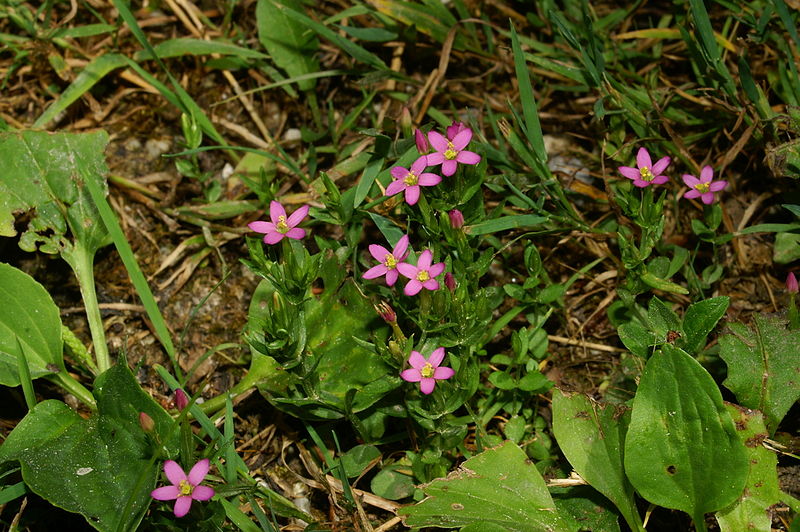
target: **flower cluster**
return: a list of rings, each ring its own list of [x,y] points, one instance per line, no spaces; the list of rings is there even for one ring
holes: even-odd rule
[[[429,250],[423,251],[418,258],[416,266],[404,261],[408,255],[408,235],[403,235],[391,251],[382,246],[374,244],[369,246],[370,254],[380,263],[365,272],[362,277],[366,279],[374,279],[385,275],[387,286],[394,286],[400,274],[409,279],[404,288],[404,294],[411,296],[415,295],[425,288],[429,290],[437,290],[440,285],[435,278],[443,273],[446,265],[442,262],[433,264],[433,253]]]
[[[653,185],[665,184],[670,179],[663,173],[670,164],[670,157],[664,157],[653,163],[648,150],[643,147],[638,150],[636,158],[637,168],[622,166],[617,169],[625,177],[633,181],[633,185],[640,188],[644,188]],[[713,169],[707,165],[701,170],[700,179],[690,174],[684,174],[682,178],[685,184],[690,190],[683,195],[688,199],[700,198],[703,203],[707,205],[712,204],[715,198],[714,194],[727,187],[727,181],[721,180],[713,181]]]
[[[428,132],[427,137],[419,130],[415,130],[415,142],[420,155],[412,164],[410,169],[399,166],[393,167],[390,172],[395,180],[386,187],[386,196],[392,196],[404,190],[405,201],[410,205],[416,204],[420,196],[422,186],[434,186],[439,184],[442,180],[441,176],[425,171],[428,167],[441,165],[441,173],[447,177],[452,176],[456,171],[459,163],[467,165],[477,165],[481,159],[480,155],[465,149],[472,139],[473,133],[471,129],[461,122],[455,122],[446,129],[446,137],[435,131]],[[429,153],[432,146],[433,152]]]

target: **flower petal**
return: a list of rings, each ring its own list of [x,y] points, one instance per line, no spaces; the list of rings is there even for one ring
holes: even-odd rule
[[[386,188],[385,192],[386,196],[392,196],[404,190],[406,187],[405,183],[401,180],[396,180],[389,184]]]
[[[713,170],[711,166],[707,165],[702,168],[700,176],[700,181],[704,183],[710,182],[713,178]]]
[[[418,175],[422,173],[428,165],[426,156],[422,155],[412,163],[411,170],[414,174]]]
[[[373,279],[381,276],[385,274],[389,271],[387,267],[383,264],[378,264],[365,272],[362,276],[365,279]]]
[[[195,500],[201,501],[205,501],[210,499],[216,494],[213,488],[206,486],[196,486],[193,491],[191,497]]]
[[[404,179],[409,173],[409,170],[403,167],[397,166],[391,168],[390,173],[395,179],[400,180]]]
[[[415,205],[419,199],[420,193],[420,188],[417,184],[412,186],[408,186],[405,191],[405,201],[410,205]]]
[[[441,181],[441,176],[431,173],[424,173],[419,176],[418,183],[421,186],[433,186],[438,185]]]
[[[472,139],[473,133],[470,128],[466,128],[460,132],[453,138],[452,143],[454,148],[459,151],[466,147]]]
[[[700,196],[700,192],[696,189],[692,189],[690,190],[684,194],[684,198],[691,199],[692,199],[696,198]]]
[[[651,181],[652,184],[656,184],[658,185],[663,184],[669,181],[669,178],[665,175],[661,175],[654,177]]]
[[[481,160],[481,156],[476,153],[469,151],[460,151],[456,159],[457,162],[464,164],[473,165],[478,164]]]
[[[423,378],[420,382],[420,389],[423,394],[428,395],[434,390],[435,386],[435,379],[431,378]]]
[[[413,369],[407,369],[401,372],[400,375],[402,379],[408,382],[419,382],[422,378],[419,370]]]
[[[682,179],[683,181],[688,187],[693,188],[698,184],[700,184],[701,181],[694,176],[690,174],[683,174]]]
[[[427,162],[428,166],[436,166],[441,164],[445,160],[443,154],[439,152],[435,152],[427,155]]]
[[[447,367],[437,367],[434,372],[433,378],[439,380],[445,380],[451,378],[455,373],[454,369]]]
[[[652,174],[657,176],[661,174],[667,168],[671,161],[670,157],[667,156],[662,158],[655,163],[651,169]]]
[[[652,162],[651,157],[647,149],[642,146],[638,151],[636,159],[637,161],[637,165],[640,169],[644,167],[651,168],[652,166]]]
[[[412,351],[409,357],[408,362],[411,367],[417,370],[421,370],[425,365],[429,361],[417,351]]]
[[[173,510],[174,515],[179,518],[185,516],[189,511],[191,507],[193,498],[190,496],[180,496],[176,501]]]
[[[404,259],[407,254],[409,239],[408,235],[403,235],[397,242],[393,248],[392,253],[396,260],[401,261]]]
[[[454,174],[457,168],[457,164],[456,160],[444,160],[442,164],[442,174],[449,177]]]
[[[420,255],[417,262],[417,270],[427,270],[430,268],[432,261],[432,254],[431,250],[424,250]]]
[[[429,274],[431,278],[437,277],[443,272],[445,268],[445,264],[442,262],[431,265],[428,269]]]
[[[178,487],[174,485],[168,485],[170,486],[165,486],[154,489],[151,493],[151,497],[157,500],[172,500],[177,499],[180,495],[180,491]]]
[[[448,140],[443,136],[439,133],[435,131],[430,131],[428,134],[428,139],[432,147],[438,152],[445,152],[448,148]],[[427,161],[429,165],[439,164],[431,162],[429,154]]]
[[[390,269],[392,270],[388,270],[386,274],[386,278],[385,278],[387,286],[393,286],[396,282],[399,276],[399,275],[396,269]]]
[[[704,204],[709,205],[713,203],[714,199],[714,195],[712,192],[708,192],[701,195],[701,199]]]
[[[277,201],[273,200],[270,204],[270,218],[272,222],[277,225],[279,221],[279,216],[286,216],[285,210],[283,206]]]
[[[188,480],[184,471],[177,462],[171,460],[167,460],[164,464],[164,472],[171,484],[176,486],[182,481]]]
[[[295,227],[289,230],[285,235],[286,237],[291,238],[297,240],[303,239],[307,233],[305,229]]]
[[[418,268],[408,263],[403,262],[397,264],[396,268],[399,273],[404,276],[410,279],[414,279],[418,272]]]
[[[285,235],[277,231],[267,234],[263,239],[265,243],[272,245],[276,244],[282,240]]]
[[[438,290],[440,286],[438,281],[434,279],[427,279],[429,280],[422,282],[423,287],[427,289],[428,290],[433,291]]]
[[[275,224],[271,222],[263,221],[254,221],[247,225],[252,231],[257,232],[262,234],[272,232],[276,230]]]
[[[712,192],[717,192],[722,190],[727,187],[728,183],[727,181],[721,180],[719,181],[715,181],[710,184],[709,189]]]
[[[309,205],[303,205],[296,210],[288,217],[287,221],[287,225],[292,228],[298,225],[308,214],[310,207]]]
[[[648,187],[651,183],[650,181],[640,180],[642,179],[637,179],[633,181],[633,185],[639,188],[644,188]]]
[[[422,283],[415,279],[410,279],[404,288],[404,294],[408,296],[413,296],[417,294],[422,288]]]
[[[195,486],[199,485],[203,480],[208,473],[210,466],[210,462],[207,458],[199,461],[193,466],[188,475],[188,479],[189,483]]]
[[[427,361],[429,363],[434,367],[439,367],[444,359],[445,355],[445,347],[439,347],[432,352]]]
[[[641,177],[640,171],[634,168],[625,166],[622,166],[617,169],[623,176],[629,179],[633,180],[637,179]]]
[[[374,259],[380,261],[378,262],[383,262],[387,254],[393,254],[389,250],[380,245],[372,244],[368,248],[370,253]]]

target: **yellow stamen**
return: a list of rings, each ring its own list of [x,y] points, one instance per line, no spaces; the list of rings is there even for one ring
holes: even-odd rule
[[[642,180],[645,181],[649,182],[653,180],[654,176],[651,171],[648,167],[644,167],[640,168],[640,175]]]
[[[284,234],[288,232],[289,228],[287,223],[286,222],[286,216],[282,215],[278,217],[278,222],[276,226],[277,231]]]
[[[710,183],[699,183],[694,186],[696,190],[702,194],[708,193],[710,188]]]
[[[447,150],[443,153],[445,159],[450,160],[456,159],[458,155],[458,151],[453,146],[452,142],[448,142],[448,146]]]
[[[396,266],[397,262],[395,258],[392,254],[386,254],[384,258],[384,265],[388,268],[393,270]]]
[[[417,185],[418,181],[418,176],[412,172],[409,172],[402,181],[408,186],[412,186]]]
[[[427,363],[426,363],[420,371],[421,376],[424,378],[429,378],[433,377],[435,370],[432,365],[433,364]]]
[[[422,270],[417,273],[417,280],[421,282],[424,282],[430,279],[429,273],[425,270]]]
[[[185,480],[181,480],[178,487],[181,495],[184,496],[192,495],[191,494],[193,490],[193,487],[189,482]]]

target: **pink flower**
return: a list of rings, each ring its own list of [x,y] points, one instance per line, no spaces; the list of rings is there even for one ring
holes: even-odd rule
[[[454,139],[457,134],[464,130],[469,129],[463,122],[457,122],[453,121],[451,125],[447,127],[446,132],[447,139],[451,141]]]
[[[286,237],[298,240],[304,238],[306,233],[304,229],[295,227],[307,216],[309,209],[309,205],[304,205],[297,209],[292,215],[287,217],[284,207],[278,202],[273,200],[270,204],[270,222],[262,221],[257,221],[247,224],[249,228],[256,232],[265,234],[263,241],[268,244],[276,244]]]
[[[425,250],[420,255],[417,262],[417,267],[404,262],[397,264],[397,270],[404,276],[410,279],[404,289],[404,293],[409,296],[417,295],[423,287],[429,290],[437,290],[440,284],[434,279],[441,274],[445,268],[445,264],[441,262],[432,265],[432,252],[429,250]]]
[[[459,229],[463,227],[465,222],[463,214],[459,209],[454,209],[448,212],[450,224],[453,229]]]
[[[445,351],[444,347],[439,347],[433,351],[428,359],[424,358],[418,351],[412,351],[408,361],[412,368],[404,370],[400,374],[401,378],[408,382],[420,382],[420,389],[422,393],[428,395],[434,390],[436,380],[447,380],[455,374],[454,369],[447,367],[440,367],[445,355]]]
[[[427,154],[430,149],[428,141],[424,133],[420,129],[416,129],[414,133],[415,137],[415,142],[418,152],[422,155]]]
[[[666,169],[670,162],[670,157],[664,157],[653,164],[649,153],[643,146],[637,153],[637,168],[622,166],[618,168],[619,172],[625,177],[633,181],[634,186],[641,188],[647,187],[651,184],[662,184],[668,182],[668,177],[660,174]]]
[[[790,293],[798,293],[799,288],[798,286],[798,282],[794,273],[790,272],[787,276],[785,284],[786,290]]]
[[[191,469],[187,477],[184,471],[175,461],[167,460],[164,464],[164,472],[172,485],[157,488],[151,492],[151,497],[157,500],[176,500],[173,510],[175,517],[183,517],[189,512],[193,500],[206,501],[212,498],[215,493],[213,489],[207,486],[201,486],[200,484],[208,473],[210,465],[208,458],[197,462]]]
[[[471,129],[466,126],[451,139],[446,138],[439,133],[434,131],[428,132],[428,138],[432,146],[436,151],[426,156],[428,165],[433,166],[442,164],[442,174],[446,176],[450,176],[454,174],[459,163],[471,165],[479,164],[481,157],[473,152],[464,150],[471,140],[473,134]],[[457,125],[448,127],[448,135],[453,127],[457,127],[451,132],[455,132],[458,126]]]
[[[400,264],[408,256],[408,236],[405,235],[400,238],[391,252],[382,246],[373,244],[369,246],[370,254],[381,263],[376,265],[365,272],[362,277],[366,279],[373,279],[385,275],[387,286],[393,286],[398,278],[398,268]]]
[[[402,167],[396,166],[391,169],[391,175],[396,179],[386,187],[386,196],[391,196],[405,190],[405,201],[410,205],[414,205],[418,201],[420,194],[420,186],[433,186],[441,183],[441,177],[432,173],[422,173],[428,165],[427,160],[427,156],[421,155],[412,165],[410,170]]]
[[[712,181],[713,173],[712,167],[707,165],[702,168],[699,179],[692,175],[688,174],[684,174],[682,178],[684,182],[691,190],[685,193],[684,197],[688,199],[692,199],[700,197],[703,203],[708,205],[713,203],[714,199],[714,193],[722,190],[727,187],[728,182],[723,180],[717,181]]]

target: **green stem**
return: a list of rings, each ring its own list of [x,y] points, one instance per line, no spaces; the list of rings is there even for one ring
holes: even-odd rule
[[[692,518],[697,532],[707,532],[708,529],[705,522],[705,516],[703,513],[699,513],[699,515],[694,515]]]
[[[43,377],[58,385],[76,397],[93,410],[96,410],[96,403],[94,398],[90,392],[80,383],[71,376],[65,371],[60,371],[52,375]]]
[[[83,247],[80,243],[76,242],[71,264],[78,280],[84,304],[94,347],[98,370],[101,374],[110,368],[110,359],[105,337],[102,320],[96,294],[93,270],[93,258]]]

